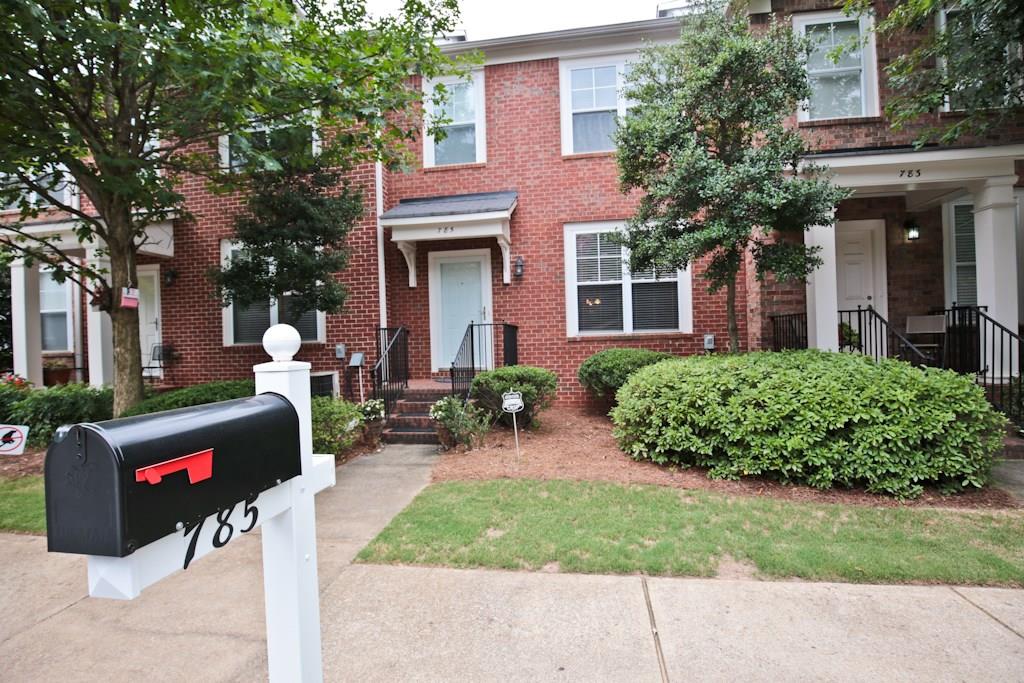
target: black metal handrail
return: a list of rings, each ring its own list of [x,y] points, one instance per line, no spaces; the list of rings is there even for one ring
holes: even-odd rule
[[[929,356],[892,327],[887,320],[872,307],[863,308],[859,306],[854,310],[839,310],[839,350],[857,352],[871,357],[877,361],[883,358],[893,358],[919,365],[931,366],[938,365],[940,359]]]
[[[772,351],[795,350],[808,349],[807,313],[803,312],[786,314],[775,314],[769,316],[772,326]]]
[[[395,328],[378,328],[376,336],[377,359],[372,371],[373,391],[374,398],[384,401],[385,415],[391,415],[398,400],[408,386],[409,374],[408,347],[408,331],[404,326]]]
[[[473,380],[478,371],[489,370],[498,367],[518,365],[518,326],[506,322],[494,323],[475,323],[470,321],[450,369],[452,395],[464,399],[468,398]],[[500,328],[500,334],[496,333],[496,328]]]
[[[1019,426],[1024,426],[1024,397],[1021,384],[1021,356],[1024,349],[1020,335],[1006,327],[988,315],[986,307],[972,306],[954,306],[943,311],[946,318],[946,332],[943,367],[967,374],[973,374],[977,383],[983,388],[990,402]]]

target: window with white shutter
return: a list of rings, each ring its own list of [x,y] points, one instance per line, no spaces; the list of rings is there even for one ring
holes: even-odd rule
[[[692,321],[689,272],[660,268],[630,274],[628,267],[628,251],[614,239],[622,224],[598,223],[594,224],[570,224],[565,227],[567,330],[570,336],[593,334],[623,334],[649,332],[692,331]]]
[[[952,270],[953,302],[959,305],[977,305],[977,274],[973,204],[953,204],[952,209]]]

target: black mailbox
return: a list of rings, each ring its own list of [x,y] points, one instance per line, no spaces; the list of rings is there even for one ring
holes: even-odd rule
[[[267,393],[252,397],[168,411],[156,414],[60,428],[48,450],[45,462],[45,495],[49,551],[122,557],[179,529],[193,524],[218,511],[255,496],[301,473],[298,416],[292,404],[280,395]]]

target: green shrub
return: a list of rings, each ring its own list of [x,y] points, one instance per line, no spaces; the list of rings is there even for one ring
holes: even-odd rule
[[[480,373],[472,380],[471,395],[480,407],[495,419],[508,426],[513,426],[512,416],[502,411],[502,393],[519,390],[522,394],[525,409],[516,415],[519,426],[528,427],[541,410],[548,406],[553,398],[557,387],[557,375],[546,369],[528,366],[508,366]]]
[[[856,486],[902,498],[920,495],[923,484],[935,484],[947,491],[983,486],[988,480],[993,456],[1001,450],[1006,420],[987,403],[983,390],[968,377],[936,369],[920,369],[892,359],[878,363],[858,354],[801,351],[694,357],[664,362],[638,370],[618,392],[618,406],[611,413],[620,447],[636,459],[648,459],[658,463],[709,467],[709,476],[734,479],[746,475],[762,475],[817,487]]]
[[[312,418],[313,448],[315,453],[330,454],[339,454],[351,447],[358,441],[361,433],[359,428],[362,423],[362,413],[358,404],[330,397],[322,396],[312,398]]]
[[[251,396],[255,393],[254,380],[234,380],[218,381],[172,390],[149,397],[125,412],[123,416],[140,415]]]
[[[96,388],[80,383],[71,383],[27,392],[22,399],[15,404],[11,411],[11,422],[30,426],[29,444],[33,446],[46,446],[51,439],[55,430],[62,425],[84,422],[96,422],[111,419],[113,407],[113,394],[110,388]]]
[[[451,396],[439,400],[432,405],[429,412],[431,418],[438,422],[439,428],[439,436],[442,446],[450,449],[456,445],[463,445],[472,448],[483,436],[488,430],[490,422],[487,415],[484,411],[470,403]]]
[[[611,348],[599,352],[586,359],[581,365],[578,372],[579,381],[594,397],[605,401],[612,402],[617,391],[636,370],[672,357],[671,354],[644,349],[626,348]]]

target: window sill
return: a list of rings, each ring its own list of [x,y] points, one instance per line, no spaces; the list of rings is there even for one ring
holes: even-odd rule
[[[238,343],[232,343],[223,344],[223,348],[228,349],[236,349],[243,350],[253,348],[262,348],[262,342]],[[322,340],[311,340],[307,341],[301,341],[300,347],[315,346],[322,346],[326,344],[326,342]]]
[[[882,116],[870,116],[846,117],[800,121],[798,121],[798,128],[811,128],[844,125],[850,125],[874,123],[879,123],[883,121]]]
[[[567,342],[571,343],[611,341],[640,340],[647,341],[681,339],[694,336],[692,332],[672,331],[653,331],[651,332],[609,333],[581,334],[567,337]]]
[[[439,172],[468,169],[481,168],[486,166],[486,162],[471,162],[473,163],[453,164],[443,165],[437,166],[437,165],[428,167],[424,166],[422,170],[427,173]]]
[[[564,154],[562,156],[562,161],[570,161],[584,159],[601,158],[614,157],[616,153],[615,149],[614,150],[602,151],[582,153]]]

